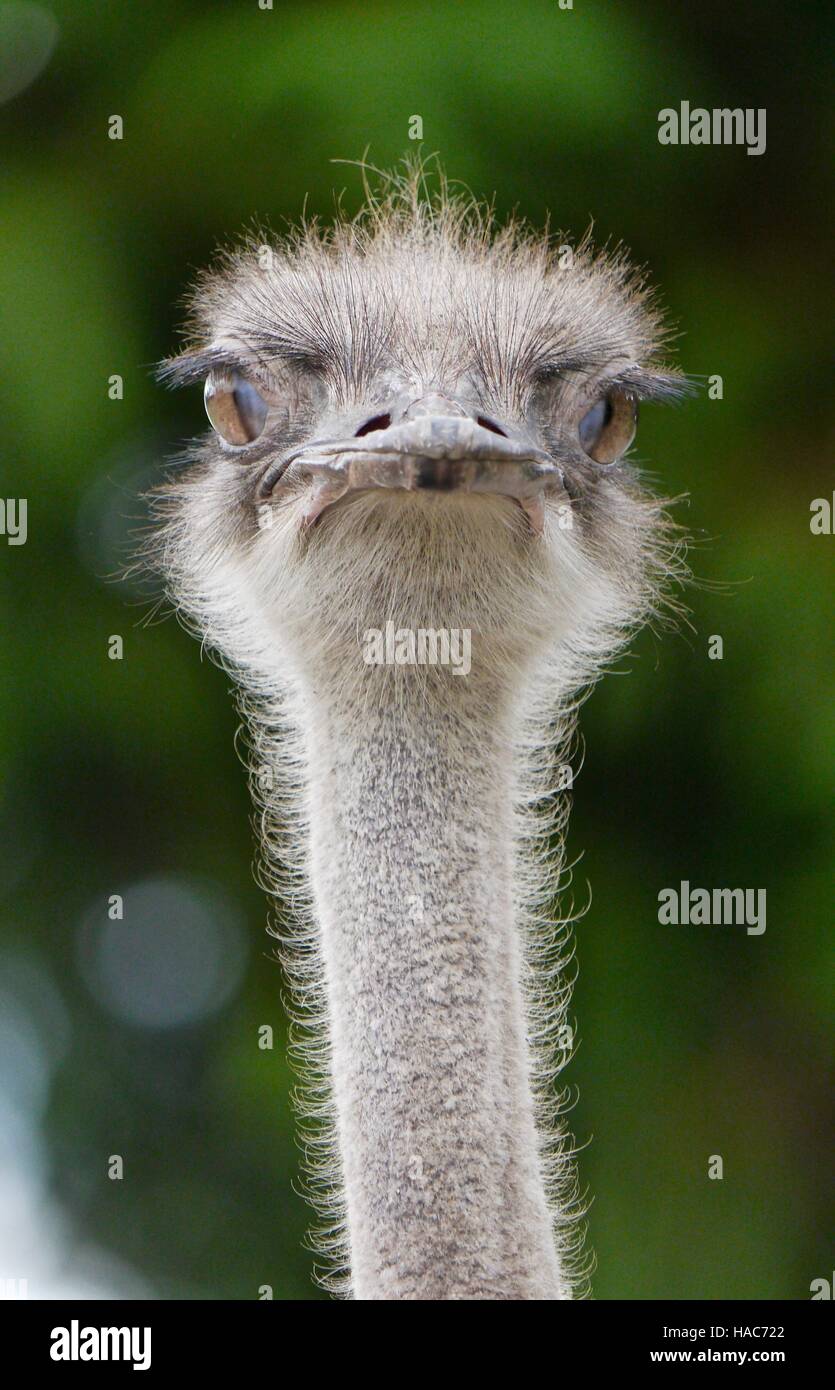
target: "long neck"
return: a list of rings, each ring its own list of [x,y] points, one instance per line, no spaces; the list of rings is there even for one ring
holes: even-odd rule
[[[521,939],[514,913],[512,703],[502,688],[445,673],[442,689],[413,670],[380,676],[380,699],[367,690],[359,716],[356,690],[318,685],[303,700],[309,782],[310,868],[324,969],[338,1147],[345,1192],[353,1294],[359,1299],[550,1299],[569,1296],[552,1235],[532,1100]]]

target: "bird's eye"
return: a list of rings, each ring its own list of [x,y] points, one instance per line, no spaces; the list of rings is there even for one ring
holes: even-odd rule
[[[612,464],[630,447],[636,433],[638,409],[637,402],[633,396],[618,390],[613,390],[596,402],[581,418],[578,429],[580,442],[585,452],[595,461],[601,464]]]
[[[219,376],[208,376],[204,391],[205,408],[209,419],[216,432],[228,443],[237,446],[242,446],[258,438],[264,429],[267,413],[267,404],[254,386],[236,372]]]

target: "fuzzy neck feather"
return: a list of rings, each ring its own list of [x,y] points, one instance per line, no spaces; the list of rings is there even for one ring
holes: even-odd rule
[[[311,870],[321,942],[331,1036],[331,1068],[355,1296],[366,1299],[552,1299],[566,1294],[554,1244],[534,1121],[524,1002],[522,944],[514,913],[512,695],[491,679],[448,677],[420,688],[413,671],[398,673],[401,699],[391,699],[392,672],[374,673],[381,697],[358,726],[354,692],[341,685],[308,693],[306,728],[312,806]]]

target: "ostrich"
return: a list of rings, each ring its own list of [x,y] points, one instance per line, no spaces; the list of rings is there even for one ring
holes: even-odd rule
[[[328,1288],[362,1300],[565,1299],[585,1291],[582,1203],[554,1077],[569,1053],[567,920],[550,920],[560,875],[577,699],[639,624],[655,615],[681,565],[676,529],[624,457],[634,437],[639,399],[675,398],[684,379],[660,361],[666,330],[641,277],[620,253],[595,252],[587,238],[571,253],[516,221],[497,227],[491,210],[411,167],[370,190],[361,214],[226,253],[193,291],[188,347],[160,368],[168,383],[203,383],[211,431],[160,491],[152,551],[180,614],[236,679],[247,730],[263,883],[283,904],[279,947],[292,983],[303,1080],[302,1116],[311,1192],[322,1217],[317,1246],[328,1255]],[[469,663],[454,662],[455,635],[468,638]]]

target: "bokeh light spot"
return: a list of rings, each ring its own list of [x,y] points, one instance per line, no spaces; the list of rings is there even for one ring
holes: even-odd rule
[[[112,1014],[130,1024],[151,1029],[176,1028],[198,1023],[218,1010],[236,993],[242,981],[248,950],[241,916],[213,884],[182,876],[150,878],[128,887],[123,893],[124,920],[108,920],[106,899],[89,910],[83,922],[79,938],[81,974],[95,999]]]

